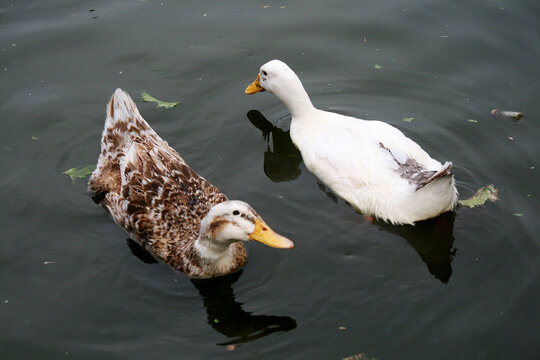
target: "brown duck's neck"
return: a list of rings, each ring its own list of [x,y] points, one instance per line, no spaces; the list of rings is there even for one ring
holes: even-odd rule
[[[213,240],[209,239],[199,238],[193,244],[192,251],[188,252],[192,254],[186,259],[190,264],[185,268],[185,272],[191,273],[193,277],[210,277],[224,275],[234,272],[240,269],[245,262],[246,256],[246,252],[242,243],[238,242],[234,242],[227,246],[217,243]]]

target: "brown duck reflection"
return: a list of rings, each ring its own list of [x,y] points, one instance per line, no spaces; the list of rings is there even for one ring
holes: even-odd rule
[[[253,315],[249,312],[243,311],[241,303],[236,302],[232,286],[238,279],[243,271],[240,271],[223,277],[208,279],[193,279],[191,280],[198,290],[203,299],[203,302],[207,312],[208,323],[218,332],[226,336],[231,340],[217,345],[224,345],[244,343],[263,337],[275,332],[287,331],[296,328],[297,325],[295,320],[287,316],[263,315]]]
[[[254,315],[242,309],[242,304],[236,301],[232,285],[241,277],[242,270],[226,276],[208,279],[191,279],[191,281],[197,289],[202,298],[207,314],[208,324],[218,332],[228,337],[229,340],[217,345],[226,345],[244,343],[266,336],[275,332],[282,332],[294,329],[297,325],[295,320],[287,316],[263,315]],[[137,243],[131,239],[127,239],[128,244],[133,254],[146,263],[157,263],[158,261],[148,252]]]
[[[455,213],[449,212],[443,214],[436,218],[418,222],[415,226],[409,225],[402,225],[398,226],[379,221],[374,222],[379,228],[404,238],[415,250],[420,256],[428,268],[429,272],[443,283],[448,283],[452,273],[451,262],[457,250],[453,247],[454,240],[453,229]],[[266,119],[259,111],[252,110],[247,113],[248,120],[256,127],[262,131],[264,139],[268,144],[268,148],[264,155],[264,172],[274,182],[295,180],[300,174],[299,166],[302,159],[300,153],[291,140],[289,132],[278,128]],[[338,203],[338,198],[330,189],[320,182],[316,182],[318,186],[333,202]]]

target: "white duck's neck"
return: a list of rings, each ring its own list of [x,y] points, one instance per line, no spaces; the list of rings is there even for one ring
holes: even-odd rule
[[[278,97],[287,107],[293,118],[297,118],[316,110],[302,84],[296,75],[294,73],[294,77],[290,77],[287,82],[283,84],[278,90],[274,91],[274,95]]]

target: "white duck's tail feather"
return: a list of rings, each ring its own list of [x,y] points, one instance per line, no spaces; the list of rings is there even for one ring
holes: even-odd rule
[[[452,162],[445,162],[441,169],[436,172],[424,181],[418,184],[416,190],[417,191],[423,188],[427,185],[436,180],[444,177],[451,176],[453,175],[451,171],[453,167],[453,166]]]

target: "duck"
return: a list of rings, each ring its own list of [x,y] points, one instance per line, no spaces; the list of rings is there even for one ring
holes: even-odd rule
[[[226,275],[240,270],[246,262],[247,252],[243,242],[253,240],[275,248],[289,249],[294,247],[294,242],[272,230],[250,205],[240,200],[229,200],[225,194],[192,169],[178,153],[150,127],[140,114],[136,105],[127,92],[117,89],[111,97],[106,109],[106,117],[101,139],[101,150],[96,167],[88,182],[88,190],[94,193],[99,202],[110,214],[115,222],[127,232],[132,239],[158,259],[193,278],[209,278]]]
[[[327,187],[350,204],[357,211],[372,219],[377,219],[394,224],[411,224],[434,217],[451,210],[456,206],[458,194],[452,170],[453,162],[442,163],[434,159],[415,142],[406,136],[398,129],[382,121],[361,119],[318,109],[312,103],[298,76],[287,64],[280,60],[271,60],[260,67],[256,80],[245,89],[245,93],[249,95],[266,91],[275,95],[287,108],[292,116],[290,128],[291,139],[300,152],[306,168],[322,181]]]

